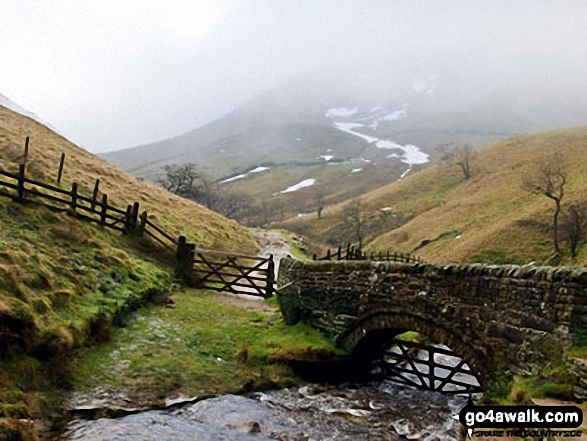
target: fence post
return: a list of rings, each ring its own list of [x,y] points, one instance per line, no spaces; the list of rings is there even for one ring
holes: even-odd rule
[[[96,179],[92,197],[91,208],[93,211],[95,208],[98,192],[99,186],[100,181],[98,180],[100,179]]]
[[[147,218],[148,220],[148,215],[146,211],[144,211],[139,217],[140,220],[139,225],[138,231],[142,234],[143,234],[146,228]]]
[[[139,203],[135,202],[132,207],[130,222],[131,231],[132,231],[136,230],[138,222],[139,208]]]
[[[355,260],[355,247],[353,246],[351,247],[350,248],[350,253],[347,257],[348,260]]]
[[[329,248],[327,251],[326,258],[326,260],[331,260],[331,253]]]
[[[106,224],[106,213],[108,204],[107,200],[107,196],[105,193],[102,197],[101,208],[101,224],[104,225]]]
[[[317,255],[315,252],[313,255],[313,260],[316,261],[317,259]]]
[[[61,181],[64,164],[65,157],[65,153],[62,153],[61,156],[58,174],[57,180],[57,184],[59,185]]]
[[[372,251],[370,255],[370,260],[373,260],[374,256],[374,252]]]
[[[347,244],[347,246],[345,260],[349,260],[350,252],[351,254],[351,245],[349,241]]]
[[[194,255],[195,245],[187,243],[185,236],[180,236],[178,240],[176,256],[175,274],[180,279],[189,284],[191,284],[191,273],[194,263]]]
[[[124,229],[125,233],[131,231],[131,222],[132,210],[132,206],[127,204],[127,208],[124,217],[125,218],[124,225]]]
[[[25,140],[25,144],[24,153],[22,164],[25,166],[28,158],[29,146],[29,137],[27,136]]]
[[[390,261],[390,252],[388,249],[387,254],[387,259],[385,260]]]
[[[270,254],[268,264],[268,273],[266,291],[265,298],[270,298],[273,294],[275,279],[275,265],[274,261],[273,254]]]
[[[78,213],[76,211],[77,205],[77,195],[78,197],[77,190],[77,184],[75,181],[72,185],[71,196],[71,204],[72,212],[74,216]]]
[[[337,259],[337,260],[341,260],[341,245],[339,245],[337,251],[336,255]]]
[[[18,198],[16,199],[20,202],[24,202],[24,194],[25,188],[24,188],[25,165],[20,163],[19,167],[17,189]]]

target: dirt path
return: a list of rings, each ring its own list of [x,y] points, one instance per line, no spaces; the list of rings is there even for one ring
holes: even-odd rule
[[[275,277],[277,277],[280,260],[290,254],[290,250],[287,241],[281,233],[269,231],[255,231],[253,233],[256,243],[259,248],[259,257],[268,257],[273,253],[275,265]],[[277,307],[264,301],[259,296],[254,296],[235,294],[224,292],[217,297],[221,302],[249,310],[254,310],[264,312],[277,312]]]

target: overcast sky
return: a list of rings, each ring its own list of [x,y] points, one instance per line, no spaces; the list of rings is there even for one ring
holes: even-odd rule
[[[68,135],[71,140],[93,152],[102,152],[151,142],[177,135],[220,117],[253,96],[303,74],[336,72],[342,79],[347,73],[384,84],[401,70],[421,79],[434,74],[463,70],[482,72],[490,77],[510,71],[507,81],[521,81],[540,71],[545,82],[575,80],[587,85],[587,46],[587,1],[475,0],[439,1],[385,0],[209,0],[0,0],[0,92],[48,121]]]

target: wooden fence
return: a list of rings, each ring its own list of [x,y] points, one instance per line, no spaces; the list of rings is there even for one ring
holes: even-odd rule
[[[349,243],[344,250],[340,245],[334,253],[329,249],[324,257],[318,257],[316,253],[313,256],[313,260],[363,260],[386,261],[391,261],[409,263],[422,263],[424,262],[420,257],[412,255],[408,253],[400,253],[387,251],[386,253],[379,252],[363,253],[360,248],[354,246]]]
[[[55,211],[68,212],[78,219],[92,222],[126,233],[136,231],[147,234],[162,245],[172,250],[176,249],[177,240],[150,221],[146,211],[139,215],[139,203],[137,202],[123,209],[110,204],[105,193],[98,199],[99,179],[95,182],[94,190],[91,196],[80,194],[78,183],[74,182],[69,190],[25,177],[26,168],[22,163],[17,174],[0,170],[0,175],[5,179],[0,179],[0,194],[19,202],[29,202],[42,204]]]
[[[390,349],[386,351],[382,367],[387,375],[385,379],[423,389],[427,389],[439,392],[457,394],[482,392],[478,382],[478,377],[461,357],[451,350],[415,342],[411,342],[395,339]]]
[[[187,281],[195,281],[197,286],[222,291],[259,296],[267,298],[273,294],[275,281],[273,256],[267,258],[208,250],[196,250],[195,245],[187,243],[185,237],[181,236],[177,239],[152,222],[144,210],[139,216],[139,203],[135,202],[124,209],[111,205],[106,194],[98,198],[100,181],[97,179],[91,196],[80,194],[78,184],[74,182],[69,190],[25,177],[26,168],[24,163],[19,165],[18,173],[11,173],[0,169],[0,195],[8,197],[18,202],[29,202],[41,204],[53,210],[67,212],[79,219],[95,223],[125,233],[135,232],[146,235],[165,248],[176,253],[176,274]],[[61,155],[58,183],[63,170],[64,155]],[[25,146],[25,162],[28,152],[28,137]]]

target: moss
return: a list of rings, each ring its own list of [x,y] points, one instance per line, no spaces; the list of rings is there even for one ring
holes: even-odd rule
[[[115,330],[111,342],[82,351],[74,369],[76,387],[87,392],[98,386],[112,387],[123,391],[140,402],[151,403],[171,394],[195,395],[232,392],[261,387],[287,386],[299,381],[285,363],[296,359],[319,360],[338,356],[343,354],[333,343],[316,330],[303,325],[287,326],[279,316],[263,310],[247,310],[230,303],[223,303],[222,296],[214,292],[189,289],[173,294],[174,308],[156,307],[143,310],[124,328]],[[126,360],[121,371],[120,360]]]

